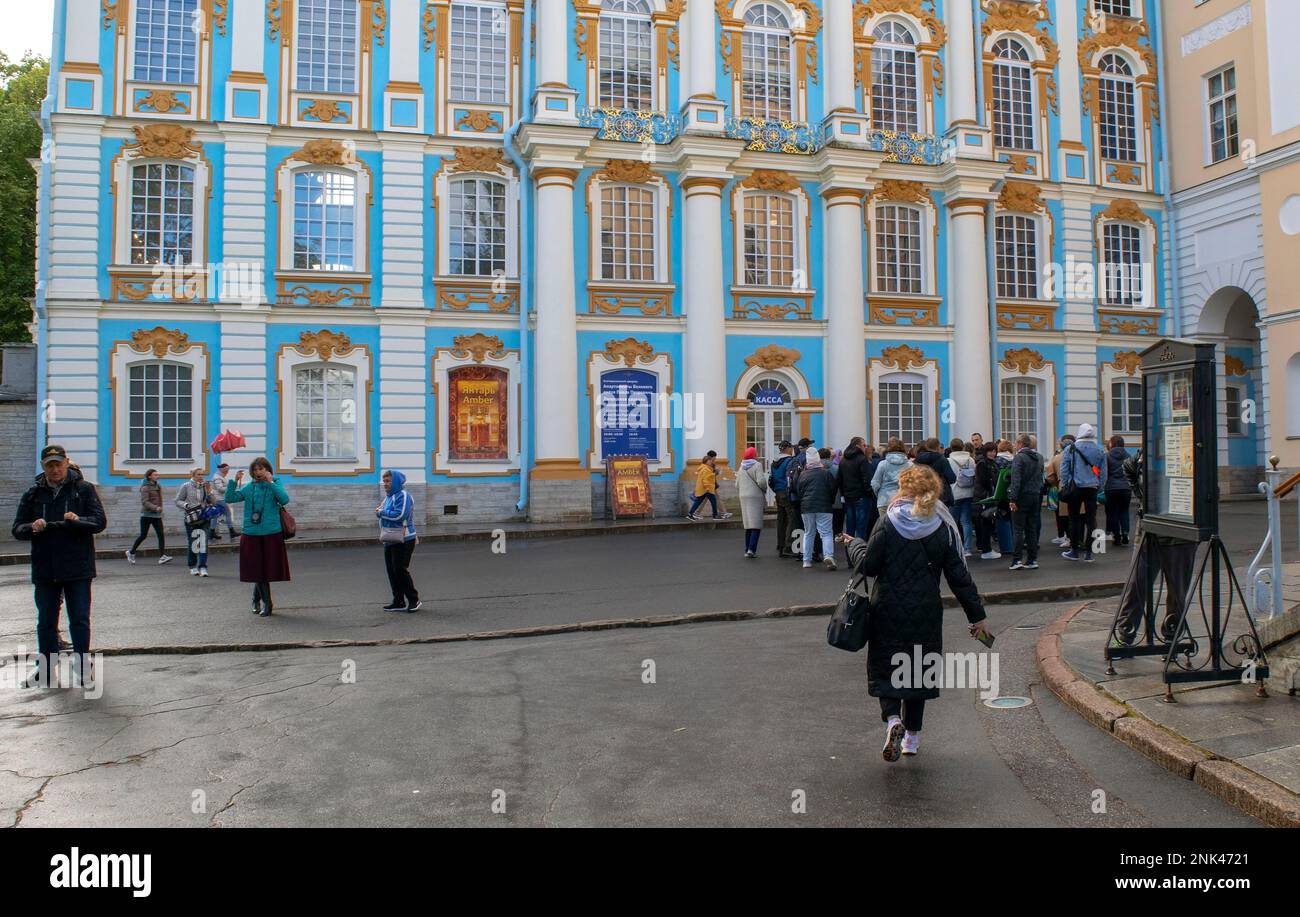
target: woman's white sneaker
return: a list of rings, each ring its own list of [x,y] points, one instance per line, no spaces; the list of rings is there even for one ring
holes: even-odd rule
[[[919,750],[919,734],[907,730],[902,741],[901,750],[901,755],[916,755]]]
[[[894,717],[888,721],[886,729],[886,737],[882,753],[883,760],[891,763],[898,760],[905,731],[901,719]]]
[[[134,553],[128,550],[125,553],[126,558],[130,564],[136,564],[136,558]]]

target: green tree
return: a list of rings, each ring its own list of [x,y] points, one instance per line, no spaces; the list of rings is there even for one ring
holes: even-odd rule
[[[29,54],[16,63],[0,51],[0,342],[30,341],[27,325],[31,320],[31,298],[35,295],[36,175],[28,161],[41,156],[42,131],[35,117],[46,94],[49,65],[47,59]]]

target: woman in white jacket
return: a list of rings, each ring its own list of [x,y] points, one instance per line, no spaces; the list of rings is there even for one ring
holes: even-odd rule
[[[745,556],[752,559],[756,557],[758,543],[761,532],[766,502],[767,476],[761,463],[757,459],[756,448],[750,447],[745,450],[743,461],[736,476],[742,513],[742,520],[745,533]]]
[[[964,443],[959,437],[951,440],[948,460],[957,478],[956,483],[952,485],[954,501],[952,514],[959,524],[963,537],[964,555],[970,557],[974,541],[973,506],[976,461],[972,454],[973,444]]]

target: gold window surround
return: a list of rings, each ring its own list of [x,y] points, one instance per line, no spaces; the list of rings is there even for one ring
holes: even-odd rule
[[[346,333],[323,328],[316,331],[302,331],[297,342],[280,344],[275,357],[275,389],[277,397],[277,415],[274,429],[278,438],[273,467],[299,477],[318,477],[322,476],[355,477],[374,472],[374,448],[371,438],[371,397],[374,386],[374,362],[368,345],[354,344]],[[352,458],[322,459],[300,458],[295,455],[286,460],[284,454],[287,446],[296,446],[296,401],[291,411],[286,409],[286,400],[296,397],[294,382],[297,370],[305,367],[331,365],[342,366],[354,370],[356,389],[355,421],[356,435],[356,455]]]
[[[1098,308],[1098,331],[1102,333],[1125,335],[1137,335],[1154,336],[1159,333],[1159,319],[1164,314],[1162,310],[1148,309],[1103,308]]]
[[[920,121],[918,133],[931,133],[935,131],[934,96],[944,94],[944,69],[940,54],[947,41],[946,28],[937,15],[936,0],[867,0],[853,4],[854,38],[854,65],[855,81],[861,90],[859,101],[860,110],[871,117],[872,71],[872,50],[875,43],[874,29],[886,20],[903,21],[917,38],[916,49],[920,79],[918,84]]]
[[[1031,305],[1037,302],[1049,302],[1054,304],[1062,293],[1055,291],[1052,299],[1047,298],[1047,285],[1042,276],[1042,269],[1045,264],[1054,260],[1055,246],[1055,222],[1045,199],[1042,195],[1042,186],[1033,182],[1008,180],[1004,182],[1003,187],[995,203],[994,216],[994,231],[996,235],[996,220],[997,216],[1014,215],[1027,216],[1034,219],[1038,225],[1037,250],[1039,301],[1019,300],[1013,301],[1016,306]],[[996,273],[997,266],[996,261],[989,268]],[[996,259],[996,243],[994,239],[994,251]]]
[[[209,212],[213,190],[211,165],[193,128],[182,124],[163,123],[132,126],[134,140],[126,141],[110,163],[109,169],[112,216],[109,275],[111,300],[141,302],[156,294],[171,294],[165,298],[184,302],[205,301],[208,297]],[[134,166],[153,163],[171,163],[187,165],[195,169],[192,235],[195,241],[193,262],[176,268],[166,265],[136,265],[131,263],[129,243],[132,177]],[[161,275],[169,273],[180,275],[169,279]]]
[[[647,341],[629,337],[622,339],[609,339],[601,349],[588,351],[584,364],[587,376],[586,392],[591,415],[589,425],[589,442],[586,454],[586,465],[592,472],[602,472],[604,468],[602,451],[598,443],[599,429],[597,419],[600,410],[599,381],[604,372],[621,369],[635,369],[653,374],[658,378],[658,394],[666,399],[663,403],[671,411],[671,399],[675,390],[673,383],[676,371],[671,355],[664,351],[658,351]],[[660,456],[657,460],[648,462],[650,476],[674,475],[676,465],[672,442],[671,428],[666,430],[660,417],[657,433]]]
[[[589,172],[584,187],[584,198],[588,222],[588,291],[597,295],[620,290],[624,294],[638,290],[647,294],[660,293],[671,298],[676,289],[673,283],[672,245],[670,236],[673,210],[673,189],[667,178],[642,160],[609,159],[602,167]],[[655,281],[604,280],[599,275],[601,264],[601,233],[598,225],[602,215],[600,197],[602,186],[652,186],[654,197]]]
[[[1012,301],[999,301],[996,305],[996,321],[999,329],[1008,330],[1051,331],[1055,329],[1055,317],[1057,310],[1056,304],[1041,304]]]
[[[792,87],[792,122],[808,122],[808,82],[819,83],[817,37],[822,27],[822,15],[816,4],[810,0],[714,0],[717,17],[721,28],[719,47],[724,73],[730,74],[732,110],[738,116],[741,111],[743,69],[742,36],[744,29],[744,15],[747,8],[758,3],[768,3],[782,9],[791,24],[791,60],[794,69]]]
[[[1105,187],[1150,191],[1154,190],[1154,174],[1150,165],[1156,126],[1160,123],[1157,55],[1151,44],[1148,23],[1143,19],[1098,14],[1090,19],[1092,28],[1081,37],[1078,50],[1083,107],[1091,118],[1093,139],[1094,173]],[[1100,67],[1100,59],[1111,53],[1118,54],[1133,70],[1135,116],[1138,140],[1137,162],[1129,163],[1100,159],[1100,82],[1103,77]]]
[[[1005,349],[995,368],[994,393],[1001,427],[1001,384],[1006,381],[1033,381],[1041,384],[1045,403],[1040,404],[1038,444],[1056,443],[1057,414],[1059,407],[1059,379],[1054,360],[1047,359],[1039,352],[1027,347]],[[1050,410],[1045,402],[1050,394]],[[999,436],[1005,431],[999,430]]]
[[[504,126],[511,124],[522,110],[524,101],[521,97],[522,85],[523,16],[525,0],[498,0],[508,17],[507,62],[507,104],[500,104],[459,102],[450,99],[451,56],[451,8],[456,0],[424,0],[422,19],[423,51],[436,54],[436,72],[437,102],[434,107],[434,134],[452,134],[459,130],[453,108],[478,110],[480,121],[488,112],[501,113]]]
[[[894,373],[910,373],[924,377],[934,390],[934,411],[927,426],[937,429],[938,420],[941,416],[942,396],[942,366],[937,358],[927,356],[919,348],[906,344],[883,347],[880,357],[868,357],[866,364],[868,409],[867,414],[868,430],[866,434],[868,441],[877,446],[884,446],[884,441],[873,442],[879,434],[878,399],[875,383]]]
[[[750,175],[732,182],[729,203],[733,232],[733,282],[731,288],[733,300],[733,315],[744,312],[740,300],[768,296],[783,297],[805,302],[811,319],[811,308],[816,292],[811,285],[811,235],[812,197],[797,176],[785,171],[768,169],[755,169]],[[746,193],[773,194],[783,195],[793,200],[794,208],[792,227],[795,231],[794,248],[797,258],[794,270],[796,275],[802,270],[805,281],[804,287],[764,287],[752,286],[744,284],[744,197]]]
[[[653,111],[666,111],[668,95],[668,69],[670,64],[680,70],[680,19],[685,9],[686,0],[648,0],[651,11],[654,80]],[[574,40],[578,58],[586,64],[586,104],[590,107],[608,107],[599,96],[599,21],[602,10],[599,0],[571,0],[575,15]]]
[[[332,303],[327,300],[311,303],[317,305],[335,304],[345,298],[351,299],[355,305],[369,305],[369,289],[371,278],[371,212],[373,208],[374,183],[372,170],[356,154],[351,144],[327,138],[309,140],[299,149],[288,154],[276,167],[274,199],[277,213],[277,259],[275,276],[277,281],[277,301],[293,284],[330,283],[336,281],[344,287],[354,288],[344,292]],[[292,252],[293,238],[292,188],[293,174],[299,171],[326,171],[352,175],[355,179],[355,199],[354,256],[360,253],[359,264],[353,271],[312,271],[293,268]]]
[[[1035,131],[1035,149],[1030,151],[995,148],[995,152],[1011,155],[1036,153],[1032,177],[1053,180],[1053,164],[1043,152],[1048,146],[1050,113],[1059,113],[1058,92],[1055,73],[1060,54],[1058,45],[1050,33],[1051,16],[1046,0],[980,0],[985,16],[981,29],[981,63],[986,124],[993,125],[993,71],[997,60],[993,53],[993,47],[999,39],[1006,37],[1018,40],[1029,52],[1029,64],[1036,106]]]
[[[1102,420],[1099,436],[1103,431],[1107,438],[1116,434],[1111,387],[1114,382],[1141,383],[1142,378],[1140,353],[1135,350],[1117,351],[1110,360],[1103,360],[1099,362],[1097,373],[1099,416]],[[1121,433],[1128,447],[1141,446],[1143,440],[1142,431]]]
[[[132,0],[101,0],[103,30],[114,31],[114,72],[116,76],[112,94],[111,115],[155,118],[161,115],[190,120],[205,121],[211,119],[211,97],[213,85],[214,56],[213,52],[214,32],[225,35],[227,30],[228,0],[198,0],[201,27],[197,35],[195,63],[196,84],[176,84],[136,81],[134,77],[135,13]],[[132,99],[138,89],[150,93],[152,100],[137,106]],[[190,91],[195,104],[186,106],[175,95],[181,91]],[[146,113],[139,109],[146,104],[155,110]]]
[[[931,299],[938,301],[936,267],[938,260],[939,213],[929,190],[923,182],[910,180],[883,179],[868,195],[863,211],[863,223],[867,246],[867,265],[869,269],[868,299],[884,301],[916,301],[918,308],[924,308]],[[924,253],[922,268],[922,294],[912,294],[885,292],[876,289],[876,209],[878,204],[896,204],[918,208],[923,212],[922,237],[930,239],[929,251]],[[898,316],[894,312],[894,320],[889,320],[883,311],[881,321],[892,325]],[[914,318],[913,324],[931,324],[930,321],[918,321]],[[933,323],[937,325],[937,308],[933,316]],[[874,307],[872,321],[876,321]]]
[[[811,397],[811,389],[807,379],[797,365],[802,357],[801,351],[775,343],[769,343],[758,348],[744,360],[745,369],[740,376],[727,403],[728,414],[733,418],[735,429],[735,456],[743,455],[748,433],[749,390],[762,378],[774,378],[786,387],[791,396],[790,408],[799,424],[799,437],[811,436],[811,420],[814,415],[823,413],[824,399]]]
[[[298,0],[266,0],[266,34],[269,39],[278,42],[279,92],[279,123],[286,126],[351,128],[369,130],[373,128],[372,91],[374,77],[373,48],[386,44],[388,23],[387,0],[358,0],[358,50],[356,72],[356,91],[351,94],[300,91],[296,85],[297,48],[296,44]],[[299,118],[299,101],[305,101],[318,115],[333,114],[331,118],[309,121]],[[346,116],[338,106],[349,105],[351,114],[346,123],[337,123],[336,116]]]
[[[519,411],[522,395],[522,383],[520,379],[520,351],[516,348],[507,348],[499,336],[476,332],[455,336],[451,346],[440,346],[435,349],[430,362],[430,391],[433,399],[434,419],[429,429],[432,442],[430,466],[432,473],[452,478],[465,477],[508,477],[519,473],[521,433]],[[505,371],[507,388],[515,393],[507,402],[506,432],[507,458],[498,461],[478,459],[451,459],[449,439],[444,424],[450,424],[450,380],[452,371],[463,366],[486,366]]]
[[[432,176],[432,196],[430,205],[435,211],[433,243],[438,274],[434,282],[439,291],[435,308],[463,311],[475,303],[487,303],[491,311],[518,312],[519,183],[516,170],[501,147],[467,143],[452,147],[448,156],[444,151]],[[443,250],[444,222],[448,217],[446,203],[450,197],[450,182],[460,178],[491,179],[505,183],[506,213],[506,274],[501,277],[448,274],[449,252]],[[498,298],[505,293],[510,294],[504,302]]]
[[[1152,266],[1151,283],[1148,299],[1153,304],[1161,302],[1159,273],[1156,269],[1159,245],[1158,235],[1154,219],[1143,210],[1139,202],[1128,198],[1115,198],[1094,217],[1093,243],[1096,255],[1095,262],[1098,266],[1095,281],[1095,290],[1097,302],[1101,307],[1124,310],[1135,308],[1142,310],[1150,310],[1148,306],[1132,306],[1105,302],[1105,283],[1102,260],[1105,255],[1103,232],[1106,223],[1116,223],[1135,226],[1140,230],[1143,251]]]

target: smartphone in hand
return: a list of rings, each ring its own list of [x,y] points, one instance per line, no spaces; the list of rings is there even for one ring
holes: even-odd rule
[[[988,648],[993,646],[995,639],[994,635],[986,629],[983,629],[972,636]]]

